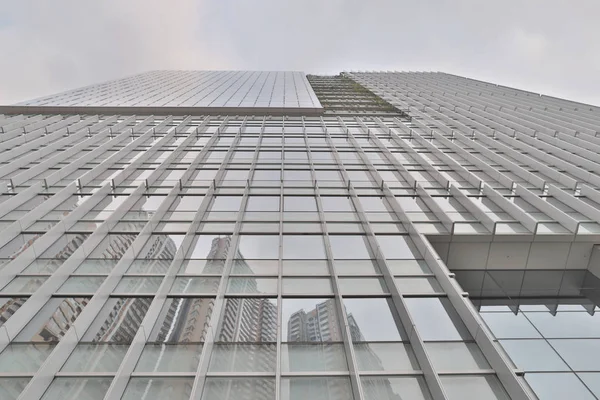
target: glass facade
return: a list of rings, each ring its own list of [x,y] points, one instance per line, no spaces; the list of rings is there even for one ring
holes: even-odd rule
[[[398,73],[346,73],[335,78],[298,75],[307,89],[294,92],[301,100],[322,102],[322,116],[304,115],[297,101],[289,115],[206,114],[176,115],[143,115],[139,97],[149,97],[146,83],[135,84],[130,100],[118,96],[117,83],[59,95],[60,105],[91,107],[86,114],[0,114],[0,286],[0,399],[100,399],[301,400],[414,400],[600,399],[600,330],[599,307],[600,239],[600,170],[582,160],[600,149],[598,109],[444,74]],[[179,82],[146,101],[167,105],[181,98],[197,75],[171,72],[168,79]],[[123,99],[112,106],[139,107],[141,114],[97,114],[86,96]],[[271,79],[269,73],[239,73],[249,83],[215,95],[217,99],[253,91],[252,79]],[[142,80],[154,86],[161,78],[147,73]]]

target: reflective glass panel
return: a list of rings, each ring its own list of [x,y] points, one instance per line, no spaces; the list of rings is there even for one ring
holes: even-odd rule
[[[433,298],[405,298],[405,302],[422,339],[426,341],[445,340],[459,340],[470,339],[470,335],[456,314],[456,313],[447,299]]]
[[[118,369],[130,345],[110,344],[78,344],[60,370],[63,372],[116,372]]]
[[[0,397],[4,400],[16,400],[29,382],[31,378],[28,377],[24,378],[11,377],[9,378],[0,378]]]
[[[558,355],[554,349],[550,346],[546,340],[539,339],[539,340],[534,339],[518,340],[511,339],[498,341],[517,367],[527,371],[565,371],[570,369]]]
[[[342,295],[371,294],[383,294],[389,292],[382,278],[355,277],[357,278],[339,278],[339,285]]]
[[[432,400],[428,388],[423,378],[417,377],[391,377],[363,376],[361,379],[365,400]]]
[[[276,363],[277,353],[276,344],[215,344],[211,357],[209,367],[209,372],[274,372]]]
[[[253,297],[248,298],[240,297],[226,299],[216,340],[224,342],[275,342],[277,338],[277,299]]]
[[[282,371],[287,372],[333,371],[348,371],[348,366],[346,360],[345,351],[342,344],[328,343],[300,344],[290,344],[282,344]]]
[[[349,378],[345,377],[295,377],[291,378],[281,378],[281,400],[303,400],[307,399],[318,400],[350,400],[354,399]]]
[[[282,278],[282,288],[283,294],[329,294],[333,293],[330,278]]]
[[[326,258],[324,245],[322,236],[304,235],[283,235],[283,259],[322,259]]]
[[[283,298],[282,303],[282,341],[295,342],[312,342],[343,341],[343,335],[338,318],[335,301],[333,298],[327,299],[316,299],[312,298],[302,299]]]
[[[55,346],[48,344],[14,344],[14,343],[7,346],[0,354],[0,373],[35,373],[50,354]]]
[[[390,299],[384,298],[345,298],[343,302],[346,312],[352,338],[353,341],[395,341],[406,340],[406,336],[399,319],[392,310],[395,310]]]
[[[275,385],[275,378],[222,378],[208,377],[206,380],[201,400],[261,400],[274,399],[276,390]]]
[[[188,400],[191,394],[194,378],[178,378],[164,377],[142,378],[132,377],[127,386],[121,400],[163,400],[167,399],[172,400]]]
[[[333,256],[336,259],[370,259],[371,257],[367,249],[366,236],[336,235],[330,235],[330,240]]]
[[[123,277],[115,288],[113,292],[116,293],[155,293],[158,289],[164,277]]]
[[[214,305],[214,299],[210,298],[188,297],[172,297],[167,298],[149,337],[149,341],[154,342],[204,342],[208,331],[208,324],[210,320]]]
[[[83,341],[131,343],[152,301],[151,297],[134,298],[130,297],[121,298],[115,297],[111,297],[107,301],[103,308],[88,330],[83,337]]]
[[[135,368],[135,372],[196,372],[199,363],[200,355],[202,348],[202,344],[175,344],[155,343],[146,345],[139,360]]]
[[[434,367],[437,371],[465,371],[490,368],[485,358],[475,343],[455,342],[445,342],[439,343],[429,342],[425,344],[427,352],[431,360]]]
[[[525,374],[525,378],[540,400],[562,400],[566,399],[591,400],[596,399],[575,374],[570,372],[568,373],[529,373]]]
[[[227,293],[243,293],[266,294],[277,294],[277,286],[278,282],[277,278],[265,278],[243,277],[231,277],[228,282]]]
[[[61,287],[57,291],[57,293],[94,293],[101,285],[104,281],[106,277],[69,277]]]
[[[235,256],[239,258],[258,259],[277,259],[279,256],[279,236],[273,235],[269,236],[263,235],[241,235],[239,239],[239,243],[238,254]]]
[[[354,348],[359,371],[406,371],[419,369],[418,363],[414,355],[410,345],[402,343],[382,343],[354,342]]]
[[[511,400],[502,387],[496,376],[441,376],[442,385],[447,395],[449,400],[463,400],[467,399],[490,400]]]
[[[45,342],[58,341],[64,336],[76,319],[81,313],[90,300],[89,298],[51,298],[44,306],[17,336],[17,341]]]
[[[74,378],[63,378],[59,377],[54,379],[42,398],[42,400],[102,400],[108,390],[113,379],[112,377],[96,377]]]
[[[176,277],[170,290],[171,293],[194,293],[201,294],[216,293],[218,290],[220,278],[216,277]]]

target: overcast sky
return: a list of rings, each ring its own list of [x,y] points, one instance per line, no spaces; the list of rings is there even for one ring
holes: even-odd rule
[[[579,101],[600,105],[600,0],[411,0],[113,0],[91,1],[44,0],[12,1],[4,0],[0,12],[0,104],[8,104],[154,69],[302,70],[308,73],[336,73],[343,70],[414,70],[443,71]]]

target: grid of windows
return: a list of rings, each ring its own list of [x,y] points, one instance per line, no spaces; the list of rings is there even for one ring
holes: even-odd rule
[[[452,399],[526,399],[542,392],[550,373],[588,385],[590,397],[596,371],[574,354],[594,348],[596,336],[553,336],[531,319],[545,318],[540,311],[523,309],[517,315],[489,309],[480,317],[439,254],[444,237],[459,242],[472,238],[545,236],[560,242],[565,235],[576,239],[591,252],[598,232],[600,201],[592,170],[586,176],[568,175],[576,185],[531,163],[537,157],[525,140],[519,140],[520,156],[505,165],[487,157],[485,170],[473,160],[488,154],[478,147],[486,141],[422,124],[422,118],[379,116],[176,116],[0,115],[0,190],[0,393],[2,398],[83,399],[298,399],[339,400]],[[562,359],[553,370],[539,370],[515,359],[510,349],[526,339],[553,350],[544,356]],[[488,319],[505,316],[507,326],[527,321],[538,336],[502,337]],[[375,91],[377,74],[349,74]],[[388,101],[400,108],[402,99],[383,93]],[[510,360],[528,373],[519,377]],[[558,174],[569,174],[567,166],[553,169]],[[495,143],[503,138],[482,134]],[[559,327],[563,314],[552,316]],[[573,316],[582,310],[563,310]]]

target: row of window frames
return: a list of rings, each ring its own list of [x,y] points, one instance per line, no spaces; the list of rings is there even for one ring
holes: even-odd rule
[[[276,387],[275,378],[261,377],[208,377],[205,383],[201,400],[219,399],[228,400],[240,399],[251,400],[271,399],[276,397]],[[325,394],[329,400],[354,400],[350,378],[344,375],[316,377],[282,377],[280,392],[280,399],[285,400],[318,396]],[[191,377],[134,377],[128,381],[122,400],[137,400],[143,397],[147,400],[160,400],[167,397],[173,400],[188,400],[195,379]],[[409,398],[415,400],[431,400],[431,395],[422,377],[378,376],[363,375],[360,378],[366,400],[380,400],[384,394],[385,398]],[[439,376],[447,396],[451,400],[463,400],[474,394],[478,400],[508,400],[509,398],[496,376],[473,374],[467,375]],[[52,400],[63,399],[75,393],[85,392],[92,399],[102,399],[110,387],[113,377],[56,377],[41,400]],[[15,378],[15,381],[3,383],[13,391],[7,399],[15,399],[27,384],[30,378]]]
[[[277,276],[281,268],[283,276],[306,275],[330,275],[327,260],[284,260],[280,262],[276,260],[248,259],[241,260],[233,259],[233,268],[231,273],[235,275],[266,276]],[[373,259],[353,260],[347,259],[334,261],[333,265],[338,276],[377,276],[382,275],[377,265],[377,261]],[[400,277],[429,277],[433,275],[424,261],[415,259],[406,259],[404,260],[388,260],[387,265],[393,275]],[[138,275],[153,274],[164,275],[173,260],[167,259],[135,259],[125,273]],[[218,268],[221,272],[224,267],[225,259],[185,259],[177,273],[183,276],[196,275],[212,275],[204,272],[205,267]],[[108,275],[119,261],[108,259],[89,259],[84,259],[73,275]],[[52,275],[65,260],[45,259],[35,259],[20,275]],[[9,259],[0,260],[0,266],[9,262]]]
[[[241,373],[248,372],[270,374],[275,374],[277,352],[282,354],[281,373],[312,372],[348,373],[347,356],[342,342],[305,343],[285,342],[278,348],[277,343],[235,343],[215,342],[208,367],[208,373]],[[355,342],[353,344],[359,372],[415,375],[421,373],[419,365],[410,344],[401,342]],[[203,347],[203,343],[165,343],[158,342],[146,344],[133,372],[148,375],[170,373],[195,374]],[[60,369],[60,374],[113,373],[117,371],[131,344],[105,343],[84,343],[80,342]],[[447,342],[426,342],[425,347],[438,373],[490,370],[490,366],[474,342],[451,341]],[[35,373],[54,348],[55,344],[38,344],[12,342],[0,355],[0,375]]]
[[[279,279],[275,277],[249,277],[233,276],[228,279],[227,295],[243,294],[274,295],[278,294]],[[296,277],[283,277],[282,282],[282,295],[333,295],[333,290],[331,279],[327,277],[310,278]],[[385,295],[390,293],[383,279],[379,277],[357,277],[340,277],[338,281],[342,296],[362,296],[367,295],[376,296]],[[168,293],[180,294],[215,294],[218,290],[221,278],[216,276],[188,277],[179,275],[175,279]],[[112,292],[114,295],[129,294],[153,294],[158,290],[165,276],[131,275],[125,275],[120,281]],[[395,278],[395,282],[401,294],[408,296],[446,296],[434,277]],[[65,295],[94,293],[102,284],[107,276],[86,276],[70,276],[55,293]],[[3,288],[0,293],[14,295],[34,293],[50,276],[30,276],[18,276]]]

